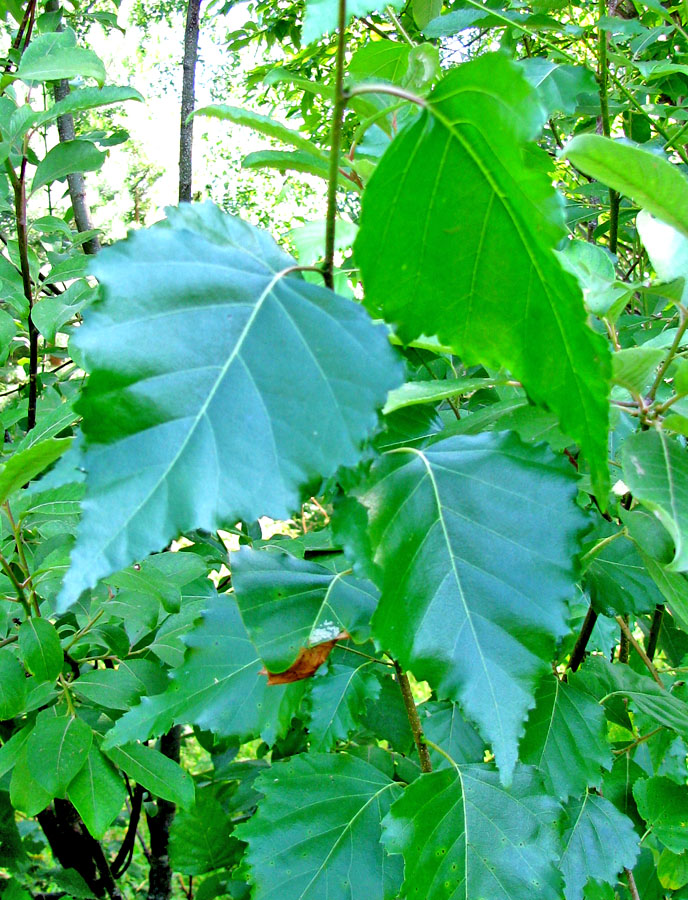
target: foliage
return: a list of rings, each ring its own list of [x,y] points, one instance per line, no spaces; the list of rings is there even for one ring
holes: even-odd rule
[[[276,237],[209,201],[167,208],[165,219],[115,244],[87,222],[83,176],[107,165],[109,149],[124,138],[107,109],[144,98],[133,87],[113,85],[90,40],[91,27],[119,27],[109,7],[3,2],[5,45],[0,100],[0,288],[3,453],[0,462],[0,896],[132,899],[148,887],[149,900],[280,897],[286,900],[530,900],[683,900],[688,886],[688,489],[688,296],[686,89],[688,46],[686,10],[662,4],[415,0],[407,5],[321,0],[255,0],[248,23],[224,37],[248,96],[245,109],[218,99],[194,113],[271,141],[242,160],[255,179],[270,168],[321,181],[325,216]],[[130,156],[135,226],[145,219],[145,185],[160,173],[133,144]],[[180,23],[178,4],[140,2],[135,16]],[[230,5],[208,4],[204,26],[221,29]],[[241,52],[258,47],[264,61],[248,71]]]

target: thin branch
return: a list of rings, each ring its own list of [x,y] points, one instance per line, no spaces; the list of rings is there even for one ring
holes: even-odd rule
[[[648,657],[645,651],[632,634],[628,624],[622,616],[616,616],[615,618],[628,642],[638,654],[645,665],[648,669],[656,683],[665,691],[666,689],[657,671],[652,662]]]
[[[343,122],[346,100],[343,89],[346,41],[346,0],[339,0],[338,9],[338,29],[335,86],[335,98],[331,136],[330,162],[328,182],[325,247],[325,259],[322,271],[326,286],[330,289],[334,289],[334,262],[339,164],[342,136]]]
[[[653,661],[658,641],[661,630],[665,608],[665,604],[657,604],[654,612],[647,644],[646,652],[649,660]]]
[[[418,752],[422,772],[427,773],[432,772],[432,765],[417,709],[408,677],[398,662],[393,660],[398,682],[404,702],[409,723]]]
[[[625,867],[624,871],[627,878],[629,890],[632,900],[640,900],[640,896],[635,881],[632,871]]]
[[[578,638],[571,654],[568,666],[573,672],[576,672],[585,656],[587,646],[598,618],[598,614],[591,605],[588,609]]]

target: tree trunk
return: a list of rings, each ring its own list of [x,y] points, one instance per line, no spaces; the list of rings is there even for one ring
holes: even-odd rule
[[[153,817],[147,815],[150,839],[150,863],[148,900],[170,900],[172,885],[172,871],[169,859],[169,834],[176,810],[175,804],[167,800],[157,799],[157,814]],[[180,726],[174,726],[160,741],[160,752],[177,763],[180,759],[180,740],[181,730]]]
[[[189,115],[193,112],[195,99],[195,76],[197,59],[201,0],[188,0],[184,45],[182,98],[181,103],[180,145],[179,158],[179,202],[190,202],[192,197],[192,165],[193,119],[187,122]]]
[[[93,229],[90,211],[86,198],[85,180],[83,173],[77,172],[67,176],[68,189],[73,210],[76,228],[80,234]],[[57,125],[60,142],[74,140],[76,136],[73,114],[66,114],[57,118]],[[68,80],[62,80],[53,84],[53,95],[55,102],[64,99],[70,92]],[[98,236],[94,236],[82,244],[86,254],[96,254],[101,247]],[[46,11],[56,13],[59,9],[59,0],[49,0],[46,4]],[[57,30],[64,30],[62,24]]]

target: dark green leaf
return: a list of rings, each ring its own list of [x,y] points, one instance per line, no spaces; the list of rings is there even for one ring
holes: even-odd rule
[[[236,836],[249,844],[245,855],[254,879],[253,900],[264,900],[279,895],[281,900],[349,900],[360,897],[366,900],[391,900],[397,895],[401,878],[400,866],[385,857],[380,842],[381,820],[402,789],[377,768],[348,755],[308,754],[279,762],[256,781],[256,788],[266,795],[253,819],[236,829]]]
[[[360,499],[369,511],[369,534],[382,598],[372,622],[374,637],[420,679],[427,680],[440,697],[459,701],[486,740],[490,740],[506,781],[517,757],[517,742],[539,678],[548,669],[555,638],[567,633],[566,601],[573,591],[575,572],[572,560],[585,519],[574,503],[577,486],[570,466],[543,447],[526,447],[512,435],[483,434],[445,439],[423,452],[409,449],[389,452],[374,468]]]
[[[79,347],[92,373],[79,405],[86,439],[87,500],[61,602],[64,608],[96,580],[163,546],[182,531],[198,527],[211,531],[224,521],[252,521],[265,514],[285,519],[321,478],[358,461],[361,445],[377,424],[377,409],[401,376],[382,328],[374,328],[360,307],[324,289],[283,273],[294,264],[267,235],[209,205],[170,210],[168,222],[137,233],[99,255],[94,268],[104,288],[104,300],[93,305],[79,333]]]
[[[358,728],[365,714],[367,701],[375,701],[380,695],[380,683],[375,674],[376,663],[359,657],[353,657],[357,661],[352,666],[337,662],[331,663],[326,673],[316,676],[312,682],[311,695],[311,716],[308,728],[312,750],[328,750],[340,740],[346,740],[350,732]]]
[[[439,746],[459,765],[483,762],[485,750],[484,743],[478,734],[462,715],[457,704],[446,701],[427,701],[417,708],[425,736]],[[447,759],[430,747],[430,754],[434,770],[445,767],[450,764]]]
[[[124,803],[126,792],[124,782],[112,764],[96,747],[92,747],[82,768],[68,786],[68,797],[85,823],[90,834],[98,840],[102,839],[105,833],[119,813]]]
[[[424,333],[435,334],[468,364],[479,362],[495,368],[507,367],[534,400],[551,408],[559,416],[563,429],[579,442],[592,468],[594,484],[600,498],[606,498],[609,354],[603,341],[588,328],[580,290],[574,278],[564,271],[552,251],[565,233],[545,157],[530,143],[542,125],[542,111],[533,91],[506,56],[487,55],[453,69],[433,92],[428,110],[393,141],[366,188],[359,234],[355,246],[369,308],[396,325],[405,343]],[[504,298],[509,297],[509,317],[505,317]]]
[[[612,759],[611,750],[606,738],[606,725],[603,710],[590,694],[553,676],[547,676],[542,682],[536,694],[536,707],[530,714],[520,749],[520,757],[523,762],[535,765],[542,772],[546,787],[560,799],[565,800],[571,795],[578,795],[589,786],[599,787],[602,779],[601,768],[611,769]]]
[[[288,728],[303,691],[302,685],[268,686],[266,676],[259,674],[263,663],[248,637],[234,600],[226,595],[214,596],[203,619],[185,638],[189,650],[184,664],[171,673],[172,683],[166,692],[154,697],[143,697],[140,704],[124,715],[106,737],[104,748],[138,739],[144,740],[167,731],[173,723],[191,723],[214,731],[218,736],[250,740],[260,735],[270,744]]]
[[[45,714],[39,717],[26,745],[27,761],[30,773],[52,797],[64,797],[69,784],[85,764],[92,743],[93,733],[90,727],[82,719],[69,715],[53,715]]]
[[[214,795],[214,787],[209,785],[197,790],[194,804],[189,809],[177,811],[170,829],[170,842],[169,846],[170,862],[174,870],[191,875],[199,875],[234,864],[241,854],[241,846],[237,840],[230,836],[230,824],[225,811]]]
[[[383,842],[389,853],[403,853],[405,864],[405,878],[402,894],[410,900],[533,900],[561,900],[560,876],[555,865],[557,857],[556,827],[559,811],[556,801],[544,793],[534,770],[524,767],[516,769],[511,789],[504,789],[495,770],[483,765],[458,766],[422,775],[407,788],[384,821]]]
[[[148,790],[155,796],[168,800],[185,808],[189,807],[194,802],[194,783],[190,775],[175,762],[156,750],[144,745],[131,743],[121,747],[114,747],[107,750],[107,756],[129,776]]]
[[[54,681],[62,670],[64,657],[59,638],[54,626],[46,619],[34,616],[27,619],[21,626],[19,630],[19,647],[22,657],[27,669],[41,681]]]
[[[26,699],[26,679],[24,671],[21,665],[8,649],[0,649],[0,721],[13,718],[23,711]]]
[[[567,806],[568,824],[563,837],[563,852],[560,863],[561,870],[564,875],[566,890],[566,900],[582,900],[586,883],[590,880],[615,884],[618,873],[624,868],[632,868],[639,852],[639,836],[635,833],[631,820],[620,812],[605,798],[587,792],[582,798],[573,801]]]

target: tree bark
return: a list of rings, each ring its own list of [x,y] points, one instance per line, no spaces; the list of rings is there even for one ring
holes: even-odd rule
[[[75,224],[78,232],[82,233],[92,230],[93,226],[89,207],[86,198],[86,192],[85,181],[83,173],[76,172],[67,176],[68,189],[74,215]],[[57,118],[57,125],[60,142],[72,140],[76,138],[74,119],[70,113]],[[53,84],[53,95],[55,102],[63,99],[71,93],[68,80],[62,80]],[[92,255],[96,254],[101,248],[98,236],[93,236],[83,244],[84,253]],[[59,9],[59,0],[48,0],[46,11],[56,13]],[[57,30],[62,30],[62,26]]]
[[[150,839],[150,863],[148,900],[170,900],[172,887],[172,870],[169,859],[169,834],[176,810],[175,804],[167,800],[158,799],[156,816],[147,816]],[[180,726],[174,726],[160,741],[160,752],[177,763],[180,759],[180,742],[181,730]]]
[[[179,166],[179,202],[192,202],[192,156],[193,134],[193,119],[186,121],[194,109],[195,97],[195,78],[198,50],[201,0],[188,0],[184,45],[180,135]]]

